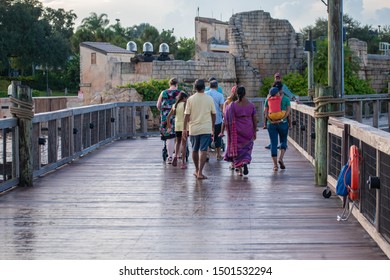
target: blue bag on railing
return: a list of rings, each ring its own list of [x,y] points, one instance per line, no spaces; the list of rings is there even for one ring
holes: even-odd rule
[[[349,165],[349,162],[347,162],[342,168],[338,177],[337,183],[336,186],[336,194],[340,196],[347,196],[348,194],[348,190],[347,186],[351,185],[351,169]]]

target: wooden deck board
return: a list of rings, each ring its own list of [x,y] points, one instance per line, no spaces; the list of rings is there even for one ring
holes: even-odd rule
[[[117,141],[35,181],[33,188],[19,188],[0,197],[0,224],[1,230],[0,259],[210,259],[365,259],[369,260],[388,259],[353,216],[346,222],[337,222],[336,216],[342,212],[341,201],[334,195],[328,199],[322,197],[323,188],[314,186],[314,167],[292,147],[287,151],[285,161],[287,167],[286,171],[273,172],[269,151],[263,148],[268,142],[266,131],[260,130],[258,135],[248,178],[242,178],[230,171],[226,162],[217,162],[214,157],[206,165],[205,173],[209,176],[208,180],[198,181],[192,174],[194,168],[191,161],[187,170],[164,164],[161,155],[162,142],[157,138]]]

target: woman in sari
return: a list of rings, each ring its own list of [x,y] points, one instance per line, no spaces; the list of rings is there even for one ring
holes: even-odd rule
[[[256,138],[257,124],[256,110],[254,105],[245,97],[246,93],[244,86],[239,86],[236,91],[238,99],[227,106],[224,115],[224,124],[227,135],[227,148],[224,159],[233,163],[233,167],[238,171],[239,176],[245,175],[249,174],[248,165],[251,162],[252,156],[253,145]]]

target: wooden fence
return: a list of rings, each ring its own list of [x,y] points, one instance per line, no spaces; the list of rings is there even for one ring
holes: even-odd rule
[[[362,159],[360,165],[359,198],[352,213],[382,248],[385,252],[390,252],[390,138],[388,133],[390,120],[389,109],[389,97],[386,95],[374,100],[366,97],[358,100],[346,101],[346,111],[350,110],[351,114],[344,117],[330,117],[328,121],[327,146],[327,187],[334,192],[340,170],[348,160],[350,145],[356,145],[359,149]],[[293,128],[290,132],[290,141],[314,166],[315,162],[315,152],[316,124],[314,108],[308,105],[292,104]],[[377,177],[381,183],[377,188],[371,188],[369,182],[372,177]],[[379,126],[383,129],[375,128]],[[353,120],[354,117],[359,121]]]

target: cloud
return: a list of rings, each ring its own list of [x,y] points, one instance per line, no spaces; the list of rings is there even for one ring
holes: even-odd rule
[[[344,13],[347,14],[354,19],[360,21],[363,15],[363,0],[345,0],[345,2],[343,6]]]
[[[288,19],[294,28],[296,32],[300,32],[300,30],[309,25],[313,25],[316,19],[321,18],[327,18],[327,7],[320,1],[290,1],[288,2],[284,2],[279,5],[276,5],[273,9],[271,16],[278,19]],[[298,15],[300,16],[293,17],[290,15]],[[301,13],[303,9],[306,12]]]
[[[106,0],[102,1],[90,0],[40,0],[45,6],[49,6],[56,9],[63,8],[67,11],[73,10],[77,14],[76,27],[80,24],[82,19],[90,16],[91,12],[95,12],[99,15],[103,13],[107,14],[111,24],[115,24],[115,19],[119,18],[122,26],[127,27],[144,23],[149,23],[160,30],[176,28],[174,34],[178,37],[184,36],[189,38],[194,36],[194,19],[197,14],[197,6],[200,10],[200,16],[205,17],[213,17],[227,22],[234,13],[246,12],[256,10],[263,10],[270,13],[273,18],[287,19],[298,33],[302,28],[315,24],[316,18],[328,18],[327,8],[321,0],[276,0],[270,1],[260,0],[247,0],[243,1],[231,0],[190,0],[155,0],[147,2],[136,0]],[[378,25],[390,25],[388,8],[390,8],[390,0],[344,0],[344,13],[348,13],[353,19],[357,20],[363,24]]]
[[[383,8],[390,8],[390,1],[386,0],[363,0],[363,10],[364,10],[363,14],[365,18],[371,18],[375,15],[377,10]]]
[[[374,25],[389,26],[390,26],[390,8],[383,8],[375,11],[375,17],[370,20]]]

